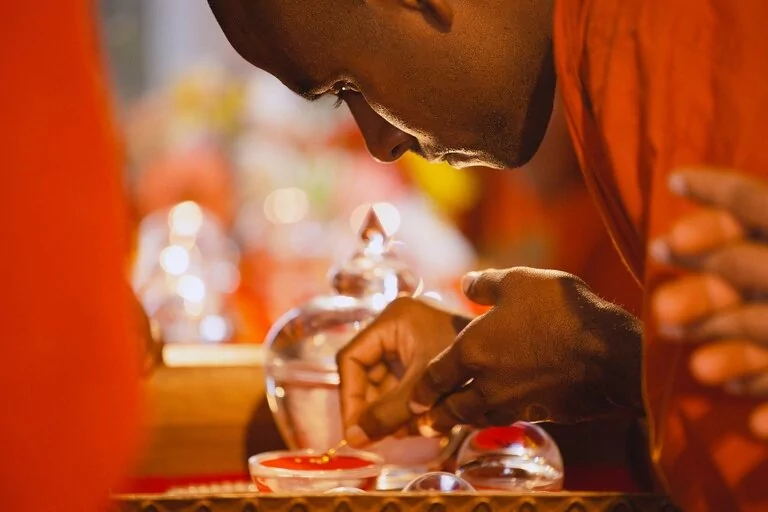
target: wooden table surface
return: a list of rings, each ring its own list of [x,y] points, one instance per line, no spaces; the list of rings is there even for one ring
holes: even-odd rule
[[[247,456],[259,452],[284,447],[266,404],[264,370],[259,366],[223,367],[160,367],[145,381],[147,406],[144,428],[146,441],[135,473],[135,477],[180,476],[241,473],[247,470]]]

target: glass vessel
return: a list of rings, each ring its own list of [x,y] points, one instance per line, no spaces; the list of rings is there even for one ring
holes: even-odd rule
[[[412,481],[404,488],[404,492],[440,492],[444,493],[455,492],[474,492],[475,490],[473,486],[460,477],[454,474],[445,472],[430,472],[419,477]]]
[[[553,439],[541,427],[525,422],[517,422],[507,427],[494,427],[472,432],[467,438],[458,454],[456,474],[479,490],[528,491],[557,491],[562,489],[563,479],[563,462],[559,449]]]
[[[291,449],[312,449],[320,452],[333,448],[342,440],[343,434],[339,395],[339,376],[336,363],[336,354],[397,296],[418,296],[422,287],[421,281],[396,254],[375,212],[371,208],[360,232],[358,250],[331,274],[332,292],[312,299],[302,306],[289,312],[276,322],[267,337],[266,381],[268,401],[283,439]],[[442,463],[458,446],[458,437],[429,438],[412,436],[399,439],[387,438],[365,449],[381,456],[392,471],[410,468],[415,472],[421,473]],[[397,485],[401,489],[412,477]]]
[[[234,306],[234,293],[239,285],[240,275],[239,271],[240,253],[235,243],[227,234],[215,216],[191,200],[176,205],[165,211],[160,211],[146,217],[139,227],[137,252],[132,279],[133,288],[152,323],[158,327],[164,343],[223,343],[231,340],[235,334],[237,321]]]
[[[249,458],[249,471],[254,482],[260,492],[326,492],[333,489],[346,488],[365,490],[373,489],[382,468],[382,461],[380,457],[370,453],[347,449],[344,453],[330,459],[313,450],[281,451],[264,453]]]

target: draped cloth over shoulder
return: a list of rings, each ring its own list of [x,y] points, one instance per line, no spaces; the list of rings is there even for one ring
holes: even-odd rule
[[[118,150],[110,119],[96,36],[95,2],[84,0],[59,0],[44,2],[20,1],[4,2],[0,25],[0,232],[0,263],[2,338],[0,345],[0,502],[5,510],[50,510],[78,512],[103,510],[109,492],[118,482],[135,447],[139,376],[135,319],[126,280],[127,232]]]
[[[673,276],[671,271],[644,259],[648,241],[665,233],[672,221],[694,207],[666,192],[668,173],[681,166],[707,165],[730,167],[768,179],[768,153],[764,148],[768,129],[768,33],[768,3],[757,0],[680,0],[675,2],[631,0],[559,0],[556,7],[555,26],[556,59],[569,125],[587,182],[622,255],[648,294],[661,282]],[[687,368],[689,348],[659,339],[646,314],[645,392],[652,437],[652,455],[661,482],[685,511],[768,511],[768,444],[753,439],[747,430],[749,412],[758,402],[703,388],[694,383]]]

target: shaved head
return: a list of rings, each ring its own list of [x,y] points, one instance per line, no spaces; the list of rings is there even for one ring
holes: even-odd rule
[[[485,165],[496,167],[517,167],[529,161],[543,138],[551,110],[554,91],[551,33],[552,0],[209,0],[212,10],[233,47],[250,63],[274,75],[293,91],[311,100],[326,94],[336,94],[346,102],[361,129],[372,155],[382,161],[392,161],[409,150],[432,160],[445,160],[456,166]]]

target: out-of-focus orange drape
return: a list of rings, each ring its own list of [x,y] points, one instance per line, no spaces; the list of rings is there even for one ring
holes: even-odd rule
[[[559,81],[569,122],[586,181],[619,248],[636,276],[643,281],[647,298],[657,286],[677,276],[670,268],[644,256],[649,242],[667,234],[673,223],[699,207],[668,192],[668,177],[679,168],[714,167],[731,168],[768,181],[768,153],[765,149],[766,120],[768,116],[768,33],[765,29],[768,7],[765,2],[727,0],[660,2],[637,0],[564,0],[556,2],[555,47]],[[645,398],[651,432],[651,455],[662,483],[683,511],[762,512],[768,510],[768,445],[751,434],[748,427],[749,415],[763,398],[752,396],[734,396],[696,382],[689,369],[689,355],[696,345],[664,339],[646,308],[644,356]]]
[[[134,448],[138,402],[138,344],[125,273],[127,232],[118,153],[110,118],[96,35],[94,5],[88,0],[60,0],[43,2],[5,2],[0,17],[0,291],[0,461],[0,501],[6,510],[49,510],[86,512],[100,509],[110,488],[117,483]]]

